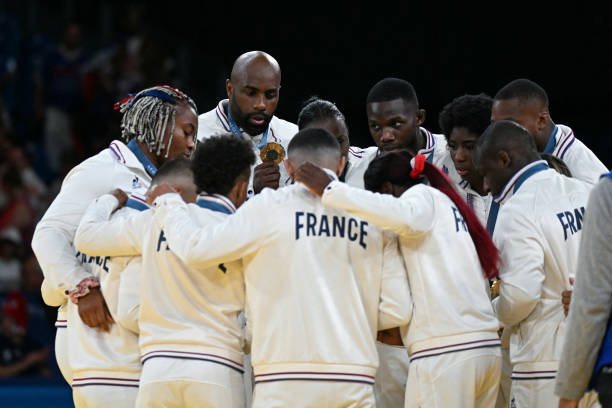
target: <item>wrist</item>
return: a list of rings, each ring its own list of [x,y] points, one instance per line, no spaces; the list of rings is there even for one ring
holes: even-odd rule
[[[83,297],[90,293],[91,289],[99,288],[100,284],[97,278],[93,277],[87,277],[82,280],[77,284],[75,288],[70,291],[66,290],[66,294],[70,299],[73,304],[78,304],[79,298]]]

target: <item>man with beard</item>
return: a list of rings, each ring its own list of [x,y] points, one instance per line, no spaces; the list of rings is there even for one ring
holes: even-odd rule
[[[273,116],[279,100],[281,73],[279,65],[275,59],[267,53],[259,51],[250,51],[238,57],[233,66],[230,78],[226,80],[227,99],[220,101],[216,108],[199,116],[198,139],[201,141],[216,134],[228,132],[251,140],[257,159],[256,166],[254,167],[248,189],[248,196],[259,193],[264,187],[276,188],[290,184],[290,179],[284,167],[270,161],[262,162],[260,158],[260,150],[269,143],[279,144],[286,150],[290,139],[299,131],[296,125]]]

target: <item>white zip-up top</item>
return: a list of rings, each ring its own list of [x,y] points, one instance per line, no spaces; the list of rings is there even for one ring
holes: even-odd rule
[[[601,176],[609,171],[605,166],[590,149],[574,136],[572,129],[564,125],[556,125],[543,152],[551,154],[565,162],[573,177],[590,184],[595,185],[599,180]]]
[[[202,227],[194,224],[188,208],[175,193],[157,197],[155,219],[164,229],[169,245],[178,256],[194,268],[208,267],[242,257],[245,273],[248,325],[252,333],[251,354],[256,383],[297,379],[373,383],[378,363],[375,340],[378,330],[405,325],[409,320],[411,307],[405,269],[398,251],[396,239],[368,223],[339,210],[328,208],[300,182],[279,190],[266,189],[245,204],[223,223],[209,223]]]
[[[493,198],[490,193],[484,196],[482,196],[472,188],[469,182],[463,179],[458,185],[459,187],[458,191],[462,194],[466,202],[475,213],[483,225],[486,226]]]
[[[370,162],[378,155],[378,148],[374,146],[361,149],[361,148],[350,146],[347,158],[347,162],[344,170],[340,177],[340,180],[354,187],[364,189],[364,174],[368,167]]]
[[[274,142],[280,144],[284,148],[286,153],[290,140],[298,131],[297,125],[281,119],[273,115],[264,141],[264,133],[253,137],[241,129],[243,137],[251,142],[256,157],[256,161],[253,167],[262,163],[260,156],[260,148],[267,143]],[[224,133],[232,133],[227,115],[227,111],[229,104],[229,100],[225,99],[220,101],[216,108],[208,112],[201,114],[198,119],[198,132],[197,137],[198,141],[202,141],[212,136]],[[282,163],[279,165],[280,173],[280,177],[279,186],[282,187],[291,184],[291,180],[288,175]],[[248,189],[248,196],[250,197],[254,194],[252,186],[253,182],[253,171],[251,171],[251,176]]]
[[[109,203],[100,216],[86,221],[80,225],[76,238],[77,246],[92,253],[105,253],[114,256],[128,256],[142,253],[142,267],[147,277],[141,280],[139,325],[141,360],[144,365],[148,359],[159,357],[207,361],[227,366],[243,373],[242,335],[238,315],[244,307],[244,283],[240,261],[216,264],[207,268],[191,268],[184,264],[174,253],[158,223],[152,220],[153,211],[146,211],[128,219],[103,222],[118,203],[114,197],[108,196]],[[231,201],[224,196],[200,194],[196,203],[185,206],[195,226],[201,227],[210,223],[219,223],[236,210]]]
[[[45,277],[42,290],[43,298],[50,306],[58,306],[67,299],[65,292],[74,289],[82,279],[93,276],[91,271],[85,268],[75,254],[73,238],[80,220],[88,205],[100,196],[118,188],[130,193],[144,194],[149,186],[152,175],[156,170],[134,141],[126,145],[115,139],[108,148],[82,162],[70,171],[63,181],[61,190],[37,225],[32,240],[32,247]],[[65,319],[60,311],[58,317],[59,327],[65,326]]]
[[[411,360],[478,347],[499,347],[500,341],[497,332],[499,325],[492,308],[486,283],[474,245],[461,214],[449,198],[438,190],[423,184],[410,188],[399,198],[388,195],[359,190],[335,181],[326,186],[322,199],[325,205],[343,209],[383,228],[387,228],[399,235],[401,249],[408,272],[408,279],[414,306],[412,320],[403,336],[404,344],[408,349]]]
[[[111,315],[115,321],[108,333],[89,327],[82,322],[78,314],[78,306],[68,302],[68,315],[70,323],[68,327],[69,345],[68,349],[70,365],[73,372],[72,387],[95,385],[138,387],[141,368],[137,333],[124,325],[126,321],[120,314],[121,303],[128,303],[130,308],[138,307],[138,291],[134,292],[134,288],[125,288],[125,277],[132,275],[139,276],[141,269],[141,257],[113,257],[98,255],[103,261],[94,267],[94,275],[100,282],[101,290]],[[104,195],[95,201],[87,208],[82,221],[86,223],[93,219],[108,220],[117,200],[109,195]],[[112,214],[113,219],[125,219],[149,207],[143,197],[132,194],[124,207]],[[138,284],[138,279],[127,280],[128,284]],[[127,322],[133,327],[135,323]],[[106,239],[101,236],[97,239]]]
[[[492,303],[502,325],[510,329],[510,357],[514,367],[513,379],[554,378],[564,339],[565,321],[561,300],[562,291],[570,289],[569,279],[575,272],[579,243],[587,200],[591,186],[581,181],[563,176],[548,167],[545,161],[541,160],[529,164],[517,172],[510,180],[495,201],[501,204],[493,238],[501,253],[502,260],[500,294]]]

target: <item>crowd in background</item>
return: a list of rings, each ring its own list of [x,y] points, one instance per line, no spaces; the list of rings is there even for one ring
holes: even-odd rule
[[[41,33],[29,33],[17,19],[0,11],[0,312],[2,325],[0,332],[0,378],[26,375],[59,376],[52,350],[56,310],[43,304],[40,291],[43,275],[30,247],[31,238],[37,222],[60,189],[62,180],[69,170],[81,161],[105,148],[120,133],[118,119],[111,108],[114,102],[153,83],[176,83],[173,56],[149,36],[142,18],[142,8],[134,7],[124,17],[124,30],[110,45],[89,50],[83,39],[87,27],[71,22],[63,28],[60,39]]]

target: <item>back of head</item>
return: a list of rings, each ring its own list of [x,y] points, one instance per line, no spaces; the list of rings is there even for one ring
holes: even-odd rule
[[[151,181],[151,186],[159,185],[164,182],[172,185],[177,184],[181,184],[182,181],[187,180],[193,181],[193,172],[191,167],[192,165],[191,160],[185,157],[179,157],[167,161],[158,169]]]
[[[169,151],[171,139],[165,147],[163,142],[167,129],[170,128],[170,135],[174,134],[175,119],[177,112],[176,108],[178,104],[184,104],[191,108],[197,113],[197,106],[191,98],[179,90],[166,85],[162,85],[145,89],[120,101],[115,104],[115,109],[120,111],[123,116],[121,121],[122,137],[127,143],[133,139],[146,144],[150,151],[158,155],[166,148],[166,158]]]
[[[194,179],[199,192],[205,192],[209,194],[217,194],[226,195],[231,191],[239,177],[243,177],[248,182],[251,167],[255,162],[255,157],[250,142],[240,137],[229,133],[210,137],[199,143],[192,158],[192,166],[194,174]]]
[[[513,152],[515,157],[519,158],[523,158],[521,167],[528,163],[539,159],[539,155],[533,138],[527,130],[519,124],[511,120],[501,120],[490,124],[477,141],[476,146],[478,152],[477,157],[483,157],[496,154],[501,151]]]
[[[320,98],[316,96],[313,96],[304,103],[298,116],[297,123],[299,129],[302,130],[311,123],[329,119],[337,119],[345,121],[345,117],[335,104],[329,101]]]
[[[424,175],[430,186],[438,190],[447,196],[457,208],[465,220],[471,238],[475,246],[477,254],[485,276],[490,279],[498,275],[499,253],[490,236],[480,222],[475,213],[456,190],[453,184],[441,170],[427,161],[424,155],[413,156],[408,150],[396,150],[381,154],[371,162],[364,176],[364,181],[366,189],[377,192],[382,190],[382,185],[386,182],[405,187],[409,187],[422,181]]]
[[[454,128],[465,128],[471,133],[477,135],[481,135],[491,122],[491,111],[493,100],[487,95],[482,93],[477,95],[464,95],[456,98],[445,106],[439,116],[439,125],[444,135],[449,138]]]
[[[335,171],[341,158],[341,153],[340,146],[336,138],[327,131],[323,129],[315,128],[309,128],[300,131],[292,138],[288,146],[288,159],[296,168],[306,162],[310,162],[319,166]]]
[[[500,89],[496,94],[494,98],[496,100],[518,99],[522,103],[532,101],[536,101],[548,107],[549,100],[546,91],[538,84],[528,79],[520,78],[512,81]]]
[[[410,104],[414,104],[418,109],[418,99],[414,87],[407,81],[396,78],[385,78],[374,85],[370,90],[367,97],[366,104],[378,102],[385,102],[400,99],[404,100],[405,103]]]

